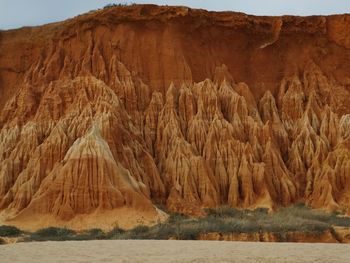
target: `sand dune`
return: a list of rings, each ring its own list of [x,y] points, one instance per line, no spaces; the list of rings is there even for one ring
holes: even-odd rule
[[[348,263],[350,256],[350,245],[328,244],[307,244],[285,243],[265,243],[231,242],[189,241],[141,241],[100,241],[56,242],[19,243],[11,245],[0,246],[0,262],[4,263],[11,262],[93,262],[119,262],[123,263],[170,262],[202,263],[209,262],[222,262],[243,263],[247,262],[272,263],[276,262],[280,263],[305,262],[329,263],[333,262],[340,263]]]

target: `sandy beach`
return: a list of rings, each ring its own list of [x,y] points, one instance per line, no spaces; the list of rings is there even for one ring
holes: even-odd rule
[[[112,262],[131,263],[160,262],[197,263],[216,262],[239,263],[251,262],[268,263],[295,263],[305,262],[330,263],[348,263],[350,256],[350,246],[337,244],[311,244],[289,243],[260,243],[238,242],[194,241],[145,241],[128,240],[124,241],[101,241],[45,242],[22,243],[0,246],[0,258],[2,263],[28,262],[32,263],[37,262]]]

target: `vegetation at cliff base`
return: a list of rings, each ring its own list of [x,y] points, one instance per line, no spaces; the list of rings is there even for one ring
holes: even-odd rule
[[[22,234],[23,232],[19,229],[18,228],[13,226],[1,225],[0,228],[0,237],[16,237]]]
[[[11,226],[0,226],[0,237],[17,236],[24,235],[23,241],[46,241],[83,240],[102,240],[125,239],[154,239],[165,240],[169,239],[190,240],[196,240],[202,235],[210,233],[226,234],[253,233],[272,233],[279,237],[279,241],[285,241],[286,234],[292,232],[298,232],[307,233],[311,235],[317,236],[327,231],[334,233],[334,226],[345,227],[350,227],[350,218],[336,213],[329,213],[319,210],[314,210],[302,205],[296,205],[291,207],[281,208],[275,212],[269,213],[267,209],[245,210],[241,210],[228,207],[221,207],[214,209],[205,209],[206,216],[199,218],[192,218],[182,214],[176,213],[169,213],[169,218],[164,222],[151,226],[147,226],[141,225],[129,230],[124,230],[118,227],[106,232],[100,229],[92,229],[78,232],[65,228],[60,228],[52,227],[41,229],[35,232],[25,234],[20,230]]]

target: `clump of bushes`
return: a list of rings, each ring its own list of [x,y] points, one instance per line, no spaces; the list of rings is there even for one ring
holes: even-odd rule
[[[22,234],[23,232],[19,229],[17,227],[11,226],[3,225],[1,226],[0,227],[0,237],[16,237]]]
[[[223,207],[205,209],[206,215],[210,217],[223,218],[233,218],[231,217],[240,218],[245,218],[249,217],[253,215],[267,215],[268,211],[268,209],[264,208],[260,208],[253,210],[241,210],[227,206],[221,206]]]
[[[37,241],[48,241],[46,240],[55,241],[59,241],[74,240],[75,235],[76,237],[76,232],[72,230],[65,228],[50,227],[42,229],[41,229],[35,232],[30,235],[30,239]]]
[[[124,6],[135,5],[135,3],[120,2],[118,3],[110,3],[104,6],[103,8],[106,9],[116,7],[120,7]]]
[[[181,213],[174,212],[176,213],[170,213],[169,217],[167,221],[168,223],[173,224],[171,223],[176,223],[189,219],[189,217],[188,216]]]
[[[118,239],[119,236],[126,232],[126,231],[118,227],[114,227],[113,229],[106,234],[106,238],[109,239]]]
[[[149,227],[144,225],[141,225],[137,226],[130,231],[135,235],[139,235],[145,233],[149,231]]]
[[[72,239],[76,240],[99,240],[108,239],[106,234],[103,230],[96,228],[95,229],[91,229],[78,234]]]

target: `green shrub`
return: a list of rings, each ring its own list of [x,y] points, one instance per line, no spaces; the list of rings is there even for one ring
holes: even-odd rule
[[[240,213],[237,209],[226,206],[222,206],[224,207],[212,208],[205,209],[207,216],[220,217],[233,217],[239,214]]]
[[[180,222],[189,218],[188,216],[181,213],[170,213],[169,217],[167,221],[169,221],[167,222],[171,224],[173,223]]]
[[[120,7],[124,6],[135,5],[135,3],[120,2],[118,3],[110,3],[104,6],[103,8],[106,9],[116,7]]]
[[[22,234],[22,231],[19,229],[13,226],[2,225],[1,227],[0,225],[0,236],[3,237],[16,237]]]
[[[337,214],[331,214],[333,215],[329,218],[328,222],[333,225],[336,226],[346,227],[350,227],[350,218],[348,217],[336,215]]]
[[[149,227],[144,225],[141,225],[137,226],[131,230],[132,233],[136,235],[138,234],[142,234],[147,232],[148,230],[149,232]]]
[[[171,224],[165,223],[163,224],[161,224],[153,228],[151,232],[150,230],[150,238],[152,239],[156,239],[165,240],[170,239],[170,238],[175,236],[176,230],[176,226]]]
[[[96,229],[91,229],[73,237],[72,239],[77,240],[100,240],[107,239],[107,236],[104,231],[100,230],[102,229],[94,228]]]
[[[72,230],[65,228],[49,227],[47,228],[41,229],[35,232],[35,234],[41,236],[45,237],[52,236],[67,235],[71,235],[76,233]]]
[[[268,215],[268,210],[264,208],[253,210],[238,210],[227,207],[223,207],[215,209],[206,209],[207,216],[199,220],[202,225],[202,232],[237,233],[270,232],[277,234],[281,237],[281,240],[286,239],[286,232],[295,232],[299,231],[308,233],[319,234],[324,232],[332,227],[332,225],[341,226],[350,226],[350,218],[346,217],[342,217],[336,214],[327,213],[323,211],[310,209],[303,204],[297,204],[297,205],[279,209],[279,210]]]
[[[259,208],[255,210],[241,210],[227,206],[221,206],[223,207],[205,209],[207,216],[217,217],[224,218],[234,218],[255,217],[265,215],[268,213],[268,209],[264,208]]]
[[[106,238],[111,239],[118,239],[118,237],[124,233],[125,233],[125,230],[122,229],[118,227],[116,227],[114,228],[106,234]]]
[[[277,215],[284,215],[289,217],[302,219],[310,221],[310,223],[315,223],[317,222],[335,226],[350,227],[350,218],[348,217],[343,216],[338,213],[330,213],[320,210],[312,209],[308,207],[300,205],[294,205],[296,206],[292,206],[284,208],[283,208],[276,212]]]
[[[176,234],[177,239],[184,240],[196,240],[203,229],[202,229],[195,224],[191,224],[193,225],[187,225],[180,227],[178,232]]]
[[[51,227],[47,228],[41,229],[31,234],[31,239],[36,241],[55,240],[59,241],[60,240],[64,241],[65,240],[73,240],[76,234],[74,231],[66,228],[62,228]]]
[[[73,237],[73,240],[97,240],[112,239],[113,231],[106,233],[101,229],[99,228],[94,228],[92,229],[86,230],[78,234]]]

